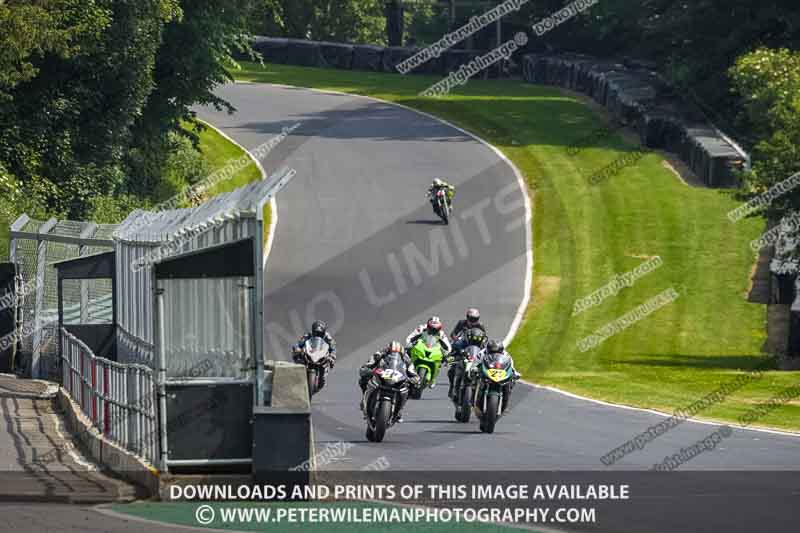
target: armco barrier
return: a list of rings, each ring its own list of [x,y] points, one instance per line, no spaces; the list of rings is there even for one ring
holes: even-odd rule
[[[399,74],[396,66],[420,51],[419,47],[386,47],[362,44],[337,43],[286,38],[255,36],[251,43],[253,49],[261,55],[264,61],[268,63],[318,67],[391,73]],[[486,50],[451,49],[441,53],[440,57],[433,57],[407,73],[410,74],[446,75],[478,56],[485,54]],[[497,74],[499,69],[492,67],[481,72],[477,77],[484,78]],[[248,59],[242,55],[239,59]]]
[[[708,187],[734,187],[739,184],[735,171],[749,166],[749,156],[739,146],[708,122],[701,111],[681,97],[652,70],[643,65],[626,62],[605,61],[583,55],[566,54],[529,54],[523,57],[523,78],[530,83],[555,85],[586,94],[607,110],[615,122],[636,129],[644,146],[668,150],[678,155]]]

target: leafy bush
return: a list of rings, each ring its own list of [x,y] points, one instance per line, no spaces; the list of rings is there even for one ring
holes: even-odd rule
[[[745,125],[756,133],[758,141],[753,150],[753,169],[746,177],[746,195],[755,195],[784,180],[800,170],[800,53],[784,49],[773,49],[761,48],[739,58],[729,72],[734,86],[740,95],[744,109],[741,119]],[[789,210],[800,210],[800,190],[796,189],[774,200],[767,211],[769,216],[782,216]]]
[[[114,224],[122,222],[128,215],[132,211],[137,208],[146,209],[149,207],[149,203],[132,195],[124,194],[115,196],[105,195],[96,197],[91,200],[90,209],[88,215],[88,219],[101,224]]]
[[[165,159],[161,173],[162,178],[155,188],[153,197],[157,201],[161,201],[171,197],[207,176],[211,173],[210,165],[190,139],[183,135],[172,133],[169,136],[168,153]]]

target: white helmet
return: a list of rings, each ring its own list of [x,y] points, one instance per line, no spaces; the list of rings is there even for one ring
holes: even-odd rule
[[[439,187],[439,186],[443,186],[444,184],[443,180],[439,178],[435,178],[433,181],[433,185]]]

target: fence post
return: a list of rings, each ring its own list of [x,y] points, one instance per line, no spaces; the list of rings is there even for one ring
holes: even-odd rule
[[[157,371],[158,408],[156,412],[158,413],[160,423],[155,427],[159,427],[160,455],[160,467],[163,472],[168,473],[168,467],[167,465],[168,457],[167,421],[166,404],[166,391],[165,387],[166,377],[166,355],[165,353],[166,345],[164,337],[165,329],[165,316],[164,289],[157,286],[157,280],[153,272],[152,277],[156,298],[155,322],[156,344],[155,349],[156,353]]]
[[[109,419],[110,415],[109,402],[109,367],[106,363],[103,367],[103,411],[104,421],[103,434],[108,437],[109,435]]]
[[[91,415],[93,424],[97,425],[97,385],[96,362],[97,364],[96,358],[91,358],[91,380],[92,384],[91,389],[92,411]]]
[[[42,318],[41,316],[44,303],[45,272],[47,255],[47,248],[48,242],[39,238],[37,251],[36,298],[34,313],[34,327],[31,366],[31,377],[35,379],[40,377],[40,362],[42,335]],[[57,222],[56,218],[51,218],[40,227],[38,234],[42,236],[47,234],[56,226]]]

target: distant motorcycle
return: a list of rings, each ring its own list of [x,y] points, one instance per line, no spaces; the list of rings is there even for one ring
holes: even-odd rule
[[[302,350],[304,363],[307,369],[307,373],[309,397],[311,397],[322,389],[326,373],[331,364],[330,353],[329,355],[330,346],[325,340],[319,337],[314,337],[305,341]]]
[[[480,421],[480,431],[490,434],[494,432],[496,422],[502,415],[503,398],[505,393],[505,386],[513,380],[514,374],[512,367],[512,358],[506,353],[500,353],[494,354],[484,353],[478,365],[473,369],[472,373],[475,378],[476,384],[473,408]]]
[[[370,395],[363,402],[367,421],[366,438],[371,442],[382,442],[388,428],[393,425],[400,400],[400,395],[407,392],[409,385],[406,365],[401,354],[392,354],[385,357],[372,372],[371,383],[367,386],[366,393]]]
[[[449,224],[449,220],[451,213],[451,207],[447,197],[447,192],[443,189],[438,189],[435,193],[433,205],[435,214],[441,218],[444,224]]]
[[[416,387],[412,388],[410,397],[414,399],[421,399],[422,395],[424,389],[429,387],[437,375],[444,358],[444,353],[440,344],[439,338],[425,331],[410,349],[410,356],[415,369],[420,378],[420,382]]]
[[[481,350],[478,346],[469,345],[461,352],[454,363],[455,369],[453,384],[453,393],[452,400],[455,406],[455,420],[459,422],[465,423],[469,422],[471,414],[474,387],[473,382],[470,376],[473,368],[480,361]]]

